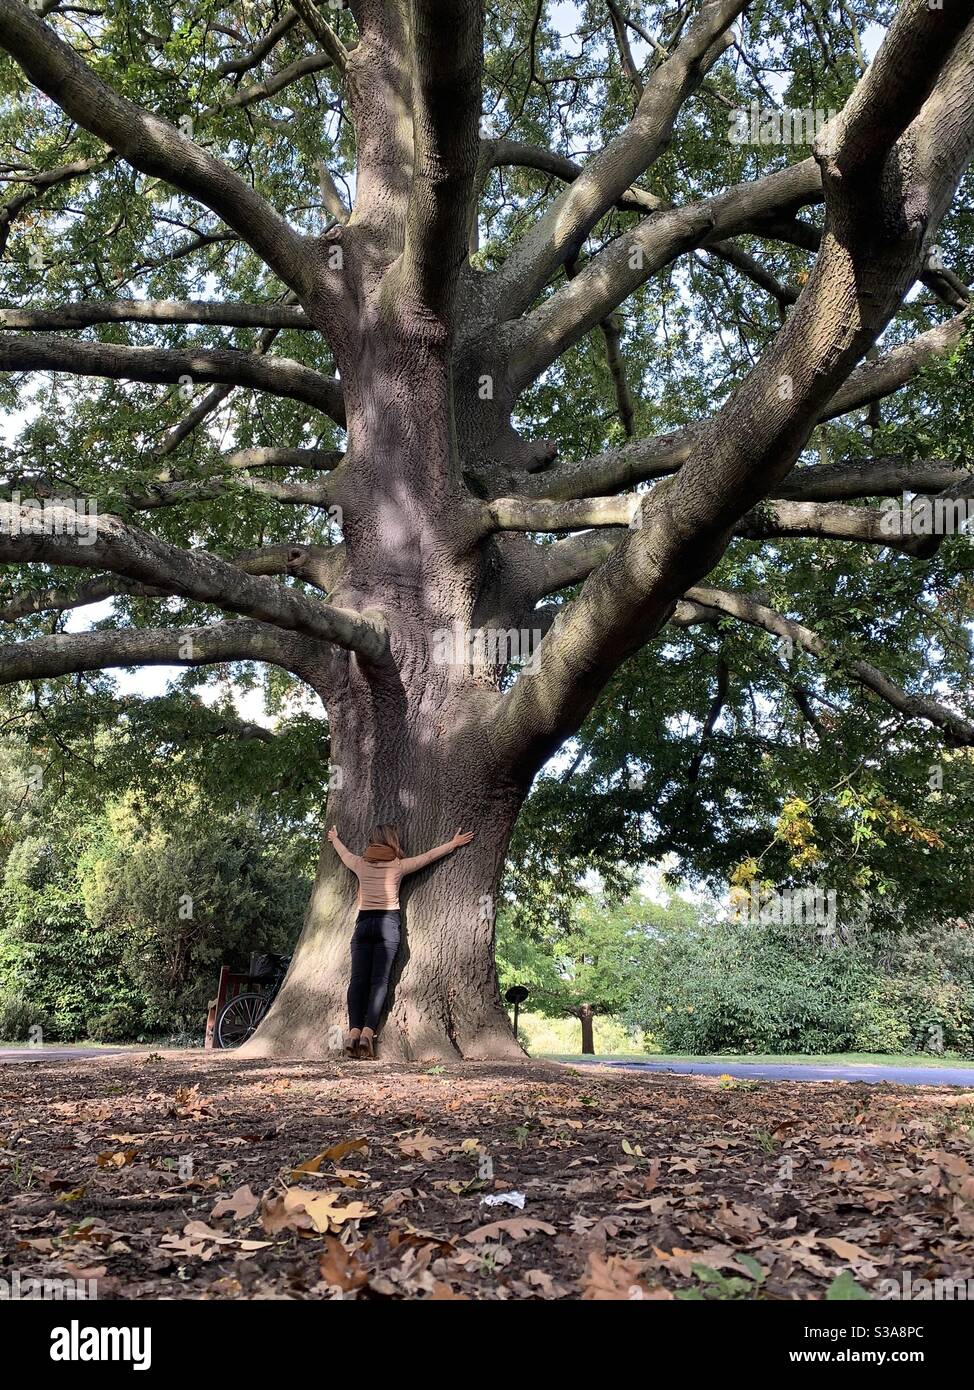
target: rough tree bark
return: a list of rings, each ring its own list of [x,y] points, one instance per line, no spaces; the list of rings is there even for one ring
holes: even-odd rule
[[[818,535],[877,542],[870,511],[814,506],[815,501],[881,496],[891,471],[786,479],[817,422],[894,390],[960,335],[945,329],[854,371],[916,279],[974,145],[970,76],[974,39],[967,3],[905,0],[882,49],[814,160],[678,209],[633,186],[663,150],[679,113],[725,50],[745,0],[706,0],[669,55],[646,76],[631,124],[583,167],[532,147],[480,140],[481,6],[473,0],[352,0],[356,42],[338,41],[325,6],[302,0],[296,15],[342,82],[358,145],[357,195],[349,216],[323,174],[334,223],[321,234],[300,235],[237,173],[172,126],[111,91],[52,27],[17,0],[0,0],[0,41],[34,84],[120,158],[209,208],[262,258],[292,295],[287,308],[135,302],[1,310],[0,370],[64,370],[150,382],[192,379],[292,396],[345,423],[347,451],[320,486],[275,484],[279,501],[338,507],[344,545],[327,558],[299,544],[226,560],[178,549],[114,518],[99,519],[95,546],[30,531],[15,503],[0,503],[0,559],[97,569],[86,599],[49,593],[52,611],[115,592],[187,597],[238,617],[205,629],[56,635],[0,647],[0,680],[22,680],[131,662],[271,661],[301,676],[320,696],[329,716],[333,778],[325,818],[358,851],[375,821],[396,821],[411,854],[469,827],[477,839],[404,885],[404,941],[381,1039],[382,1053],[413,1059],[520,1056],[497,986],[493,954],[495,897],[511,831],[537,769],[580,725],[617,665],[666,626],[730,615],[777,630],[770,610],[695,588],[736,536]],[[827,218],[816,265],[772,348],[714,419],[578,463],[558,465],[550,444],[522,437],[511,423],[520,391],[658,270],[690,250],[711,248],[780,290],[731,240],[746,231],[788,240],[797,209],[825,200]],[[254,1055],[325,1055],[330,1027],[343,1021],[355,884],[326,841],[301,939],[281,994],[247,1050]],[[337,380],[268,354],[162,351],[44,336],[53,330],[122,321],[244,323],[321,333],[335,357]],[[548,170],[567,185],[497,273],[474,272],[466,256],[480,178],[505,160]],[[529,667],[507,688],[508,663],[487,652],[441,660],[444,632],[547,632]],[[612,207],[639,219],[579,270],[577,258],[589,232]],[[901,468],[893,485],[938,489],[967,478],[966,469],[940,461]],[[900,707],[974,744],[974,727],[930,701]],[[892,702],[908,697],[866,662],[851,673]],[[133,507],[174,505],[190,494],[164,480]],[[552,613],[543,600],[578,582],[582,592]],[[588,529],[542,548],[525,534]],[[302,578],[328,597],[307,596],[273,576]],[[581,1013],[584,1051],[594,1051],[591,1011]],[[549,280],[568,267],[571,276],[543,298]],[[219,496],[220,477],[191,494]],[[777,510],[753,512],[764,497],[779,499]]]

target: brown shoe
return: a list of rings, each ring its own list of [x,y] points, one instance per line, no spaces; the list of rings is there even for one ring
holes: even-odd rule
[[[344,1056],[351,1058],[355,1058],[358,1054],[358,1046],[360,1034],[359,1030],[351,1030],[346,1034],[344,1046]]]
[[[357,1056],[361,1059],[374,1060],[375,1056],[374,1047],[374,1038],[372,1033],[368,1029],[364,1029],[361,1034],[358,1041]]]

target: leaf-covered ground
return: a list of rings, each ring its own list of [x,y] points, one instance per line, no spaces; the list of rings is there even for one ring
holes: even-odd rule
[[[96,1279],[101,1298],[605,1299],[686,1297],[820,1299],[829,1290],[879,1292],[882,1278],[967,1278],[974,1262],[974,1094],[952,1090],[824,1083],[780,1084],[572,1069],[553,1064],[406,1066],[359,1062],[280,1064],[194,1052],[0,1067],[0,1237],[3,1276]],[[523,1193],[523,1208],[484,1199]]]

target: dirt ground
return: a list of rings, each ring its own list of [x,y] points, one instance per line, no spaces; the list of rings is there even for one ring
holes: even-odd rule
[[[826,1296],[883,1296],[883,1279],[974,1278],[974,1092],[824,1082],[789,1084],[641,1074],[539,1063],[439,1066],[241,1061],[228,1054],[171,1053],[0,1067],[0,1277],[95,1280],[98,1298],[201,1299],[820,1299]],[[523,1207],[485,1199],[522,1193]]]

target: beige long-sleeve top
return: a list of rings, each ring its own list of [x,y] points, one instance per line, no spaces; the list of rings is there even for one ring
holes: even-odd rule
[[[336,851],[344,863],[357,877],[359,886],[357,903],[359,911],[394,910],[399,908],[399,890],[402,879],[450,853],[453,848],[452,842],[447,842],[420,855],[378,863],[372,863],[353,853],[336,837],[333,842]]]

